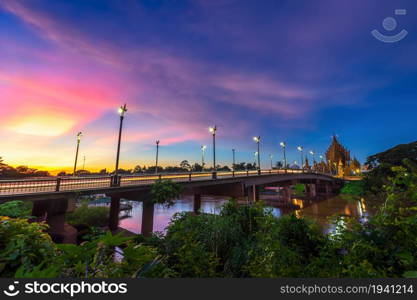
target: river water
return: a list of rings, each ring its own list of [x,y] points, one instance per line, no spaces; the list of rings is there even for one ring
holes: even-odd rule
[[[342,195],[321,200],[305,200],[294,198],[292,200],[293,204],[298,205],[301,209],[292,209],[269,206],[272,210],[274,216],[279,217],[285,214],[295,211],[296,215],[310,218],[315,220],[322,226],[324,231],[328,232],[333,230],[333,226],[329,221],[329,217],[336,215],[350,216],[364,219],[367,215],[365,200]],[[180,199],[176,200],[174,206],[168,207],[159,204],[155,205],[154,216],[153,231],[164,232],[174,214],[178,212],[193,210],[193,196],[181,196]],[[134,233],[140,233],[142,220],[142,202],[136,201],[127,201],[132,206],[132,210],[121,214],[122,218],[120,222],[119,226]],[[207,213],[218,213],[224,203],[228,201],[228,198],[220,197],[203,196],[201,200],[201,211]]]

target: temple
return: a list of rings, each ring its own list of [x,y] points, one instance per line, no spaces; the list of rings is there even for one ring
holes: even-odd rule
[[[338,138],[333,134],[332,142],[325,154],[326,160],[321,162],[316,165],[316,169],[325,170],[331,173],[340,177],[355,175],[359,175],[361,171],[361,167],[360,163],[356,158],[352,158],[349,150],[344,147],[337,139]]]

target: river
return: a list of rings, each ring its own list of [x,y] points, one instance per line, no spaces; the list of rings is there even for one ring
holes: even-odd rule
[[[324,231],[328,232],[333,230],[333,226],[329,220],[329,216],[340,215],[351,216],[359,218],[363,218],[367,216],[365,200],[343,195],[320,200],[304,200],[296,198],[292,199],[293,204],[298,205],[301,209],[292,209],[269,206],[272,210],[274,216],[279,217],[290,212],[295,211],[296,215],[310,218],[315,220],[322,226]],[[174,206],[168,207],[159,204],[155,205],[153,224],[153,232],[164,232],[174,214],[178,212],[193,210],[193,200],[192,196],[181,196],[180,199],[176,200]],[[122,217],[118,226],[134,233],[140,233],[142,221],[142,202],[136,201],[127,201],[132,206],[132,210]],[[207,213],[218,213],[222,205],[229,200],[224,197],[215,197],[207,196],[202,198],[201,205],[201,211]]]

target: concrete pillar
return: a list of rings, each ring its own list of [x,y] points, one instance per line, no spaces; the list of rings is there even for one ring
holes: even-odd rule
[[[32,215],[37,217],[39,219],[36,221],[45,221],[49,226],[48,232],[51,236],[54,242],[59,243],[71,243],[75,244],[77,236],[77,230],[66,222],[66,213],[73,210],[75,207],[75,198],[73,197],[71,198],[66,198],[54,199],[46,200],[34,201],[32,211]],[[70,209],[69,209],[69,203],[71,204]]]
[[[199,214],[200,213],[201,205],[201,194],[194,194],[193,210],[195,214]]]
[[[316,185],[314,184],[306,184],[306,188],[307,196],[310,197],[316,197],[317,193],[316,192]]]
[[[251,203],[259,200],[259,187],[258,187],[254,185],[246,187],[246,194],[248,198],[248,201],[251,202]]]
[[[292,195],[292,190],[290,186],[284,186],[282,190],[282,197],[285,202],[290,202],[292,198],[291,199]]]
[[[143,200],[142,220],[141,234],[147,237],[151,236],[153,232],[153,228],[154,208],[154,203],[149,200],[145,200],[144,202]]]
[[[331,195],[333,193],[332,188],[332,186],[330,184],[326,183],[325,185],[326,195]]]
[[[116,196],[111,196],[111,200],[109,218],[109,228],[111,231],[119,229],[118,228],[119,221],[120,205],[120,197]]]

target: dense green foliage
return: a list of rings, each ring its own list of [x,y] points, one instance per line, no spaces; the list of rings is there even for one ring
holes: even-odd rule
[[[44,231],[47,226],[22,219],[2,218],[0,222],[0,246],[2,250],[0,256],[0,276],[38,277],[239,277],[415,277],[417,268],[417,165],[413,160],[405,159],[400,166],[392,167],[384,185],[384,202],[374,216],[366,221],[344,216],[335,218],[333,231],[326,235],[315,222],[302,218],[298,218],[293,214],[277,218],[259,202],[249,205],[241,205],[232,200],[224,205],[219,215],[208,214],[178,213],[173,217],[165,235],[157,235],[147,238],[140,235],[129,238],[94,230],[80,245],[55,245]],[[175,191],[162,189],[159,200],[163,202],[175,195]],[[354,185],[346,189],[351,192],[359,188]]]
[[[169,206],[173,205],[173,200],[179,197],[179,196],[181,192],[181,186],[170,180],[164,179],[157,179],[154,184],[152,184],[150,192],[151,201],[154,203],[167,204],[165,205]]]
[[[360,196],[364,195],[365,192],[364,187],[364,183],[361,179],[361,181],[350,181],[345,183],[340,192],[342,194],[346,194],[351,195]]]
[[[305,196],[305,185],[303,184],[296,184],[294,187],[294,194],[296,197],[300,197]]]
[[[19,266],[27,269],[31,269],[38,265],[46,264],[54,255],[56,248],[48,234],[43,231],[47,229],[47,225],[40,223],[29,223],[27,219],[21,219],[11,218],[0,216],[0,275],[3,277],[12,277]]]
[[[88,201],[80,203],[82,204],[74,210],[74,212],[67,214],[67,220],[69,224],[73,225],[77,225],[81,224],[91,226],[105,226],[108,224],[109,214],[109,208],[102,206],[88,206]]]
[[[26,218],[30,216],[31,215],[32,207],[32,203],[30,202],[16,201],[10,201],[0,205],[0,216],[5,216],[13,218]]]
[[[404,160],[409,160],[417,162],[417,141],[411,143],[398,145],[383,152],[368,157],[366,164],[371,168],[370,172],[364,174],[364,189],[369,194],[380,194],[385,191],[383,187],[389,183],[389,178],[394,176],[393,167],[398,166],[404,166]]]

